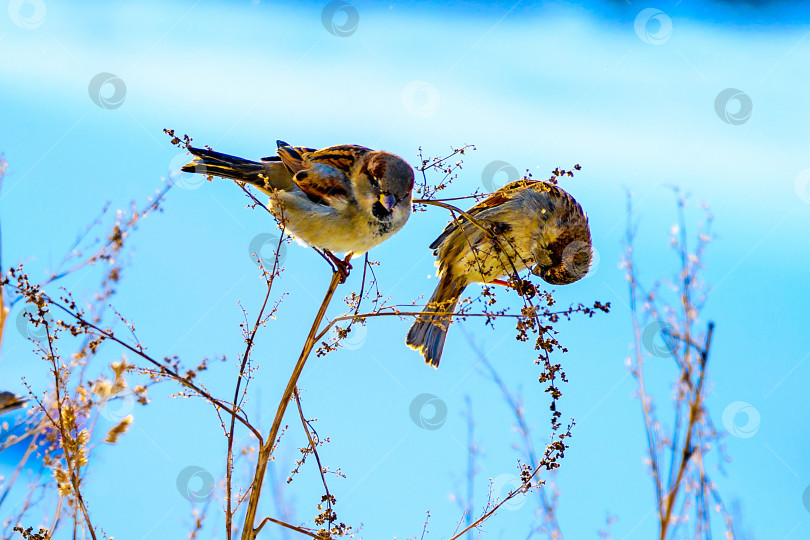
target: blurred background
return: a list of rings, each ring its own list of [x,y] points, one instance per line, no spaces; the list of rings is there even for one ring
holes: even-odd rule
[[[276,139],[313,148],[349,142],[394,152],[417,166],[420,146],[426,156],[445,156],[452,147],[474,144],[446,197],[492,190],[527,170],[542,180],[556,167],[583,169],[562,184],[588,212],[596,256],[590,275],[554,292],[559,304],[611,302],[611,313],[559,322],[557,338],[570,352],[554,354],[568,375],[561,402],[562,422],[577,421],[556,481],[560,529],[569,538],[594,538],[611,515],[613,538],[648,539],[658,531],[637,384],[626,367],[633,338],[625,272],[620,266],[627,220],[626,191],[634,193],[638,231],[635,254],[644,285],[677,272],[679,260],[668,244],[677,216],[673,185],[690,196],[685,215],[693,233],[706,216],[699,203],[709,203],[717,236],[703,259],[710,295],[700,322],[715,321],[707,402],[731,461],[707,460],[706,467],[736,514],[740,538],[810,538],[810,468],[807,425],[810,336],[807,323],[810,211],[807,86],[810,61],[810,6],[801,2],[409,2],[196,2],[11,0],[0,20],[0,150],[8,165],[0,196],[3,268],[23,262],[34,280],[46,278],[108,201],[111,209],[141,206],[172,178],[162,213],[150,215],[128,241],[126,269],[111,304],[137,328],[137,336],[155,357],[177,355],[188,365],[225,355],[200,377],[211,392],[230,400],[243,341],[239,324],[258,313],[266,286],[250,253],[259,234],[278,235],[275,222],[232,183],[178,173],[189,157],[161,131],[169,127],[219,151],[254,159],[274,153]],[[484,508],[491,478],[496,497],[505,494],[518,471],[514,419],[498,388],[482,368],[469,340],[484,352],[513,392],[521,396],[539,448],[548,435],[548,403],[530,345],[515,342],[512,323],[471,320],[451,326],[441,369],[434,371],[403,343],[410,321],[379,317],[352,332],[343,349],[309,361],[300,383],[305,411],[327,443],[320,452],[325,464],[346,476],[329,478],[340,521],[359,526],[361,538],[419,538],[428,510],[430,538],[450,538],[461,516],[458,498],[467,493],[468,398],[478,453],[473,507]],[[190,530],[193,507],[206,509],[211,535],[222,539],[221,491],[205,488],[224,474],[225,437],[213,408],[201,400],[174,397],[178,386],[169,381],[150,389],[150,406],[124,401],[98,421],[111,426],[128,413],[136,420],[116,446],[98,445],[84,494],[95,522],[116,539],[181,538]],[[256,342],[254,377],[247,412],[266,431],[328,282],[329,269],[316,253],[294,243],[287,246],[277,291],[290,293]],[[434,208],[413,215],[404,230],[371,252],[382,293],[395,305],[417,302],[437,284],[429,245],[448,220],[447,212]],[[310,462],[289,486],[284,483],[304,441],[294,410],[287,413],[288,429],[271,472],[284,497],[264,499],[260,512],[311,524],[320,496],[317,471]],[[50,384],[47,365],[32,352],[20,302],[10,312],[0,363],[0,389],[26,395],[23,379],[38,393]],[[525,538],[538,520],[535,497],[511,504],[484,527],[485,537]],[[82,269],[59,284],[90,301],[93,269]],[[423,393],[442,401],[418,418],[440,418],[428,429],[408,411]],[[661,411],[667,411],[667,382],[676,372],[670,360],[660,357]],[[26,491],[12,491],[0,510],[4,519],[19,512]],[[98,356],[106,363],[121,360],[122,349],[106,343]],[[339,298],[360,287],[359,271],[338,292]],[[266,537],[295,537],[294,533],[268,525]],[[518,296],[500,293],[501,305],[520,306]],[[338,297],[328,313],[337,317],[346,309]],[[0,476],[13,470],[14,460],[3,457]]]

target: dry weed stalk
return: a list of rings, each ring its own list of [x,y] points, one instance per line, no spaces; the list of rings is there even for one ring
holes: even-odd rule
[[[643,415],[651,477],[654,485],[660,540],[674,538],[678,531],[693,539],[710,538],[712,533],[710,516],[712,507],[722,516],[724,532],[727,538],[735,538],[731,515],[706,469],[705,460],[707,454],[716,447],[720,453],[720,462],[724,459],[719,435],[713,424],[705,403],[707,366],[715,323],[709,322],[704,333],[698,332],[699,316],[707,297],[707,289],[701,279],[704,251],[711,239],[712,216],[705,206],[706,223],[698,230],[694,250],[690,252],[685,214],[686,198],[676,190],[678,223],[671,230],[670,244],[681,263],[675,279],[669,282],[658,282],[647,292],[642,291],[634,258],[635,227],[632,222],[633,216],[632,197],[628,192],[624,266],[628,282],[634,339],[633,354],[629,361],[631,372],[637,382]],[[648,388],[645,370],[647,361],[655,358],[670,358],[677,370],[673,386],[673,421],[670,434],[666,433],[655,406],[656,401]],[[667,285],[674,299],[669,301],[661,285]],[[661,343],[655,343],[658,335]]]
[[[122,251],[126,240],[144,216],[159,210],[168,185],[141,209],[132,206],[129,212],[118,212],[109,232],[103,238],[89,239],[92,232],[101,225],[108,208],[74,242],[58,267],[43,281],[34,284],[21,265],[9,269],[0,279],[0,343],[9,326],[8,312],[17,304],[25,306],[17,317],[17,327],[31,338],[35,351],[47,364],[52,377],[51,391],[35,393],[25,381],[33,406],[10,427],[5,421],[0,451],[26,442],[26,449],[10,478],[0,485],[0,507],[5,501],[20,474],[33,459],[42,464],[31,468],[35,476],[16,515],[9,515],[4,524],[8,538],[11,530],[18,532],[25,538],[50,538],[64,513],[71,517],[75,534],[83,534],[95,539],[100,531],[92,524],[89,508],[81,490],[87,474],[87,465],[98,442],[91,442],[98,418],[108,412],[108,404],[125,400],[147,404],[147,384],[129,389],[126,373],[133,367],[125,359],[109,364],[110,375],[102,371],[91,379],[88,369],[102,340],[69,323],[54,317],[52,298],[44,291],[82,268],[96,266],[102,269],[99,285],[95,289],[85,317],[100,326],[107,311],[107,303],[114,294],[125,262]],[[32,510],[45,500],[49,488],[57,495],[50,526],[33,533],[34,527],[23,528],[21,524]],[[107,444],[116,444],[131,422],[131,415],[117,417],[106,415],[115,423],[102,440]],[[75,351],[66,358],[58,345],[70,346],[76,341]],[[5,162],[0,159],[0,183],[5,171]],[[48,482],[42,475],[49,470],[54,482]]]

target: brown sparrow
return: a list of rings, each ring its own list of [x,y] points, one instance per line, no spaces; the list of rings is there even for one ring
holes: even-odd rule
[[[448,328],[459,299],[465,288],[473,282],[506,284],[498,278],[514,275],[527,268],[550,284],[561,285],[575,282],[588,273],[592,256],[591,240],[587,217],[581,207],[567,192],[549,182],[521,179],[506,185],[466,211],[477,223],[459,215],[430,246],[437,257],[439,282],[427,305],[409,330],[406,343],[423,354],[428,364],[438,368]]]
[[[340,145],[319,149],[295,147],[278,140],[277,156],[263,158],[257,162],[205,149],[187,146],[196,159],[183,167],[182,171],[233,179],[254,185],[271,197],[268,206],[273,214],[290,233],[310,245],[330,251],[359,255],[389,238],[404,226],[410,215],[414,173],[410,165],[396,155],[355,145]]]

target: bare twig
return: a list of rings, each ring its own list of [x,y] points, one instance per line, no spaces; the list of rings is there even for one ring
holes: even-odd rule
[[[686,437],[681,451],[680,462],[674,482],[665,498],[666,504],[660,535],[661,540],[666,540],[673,508],[679,492],[682,486],[682,481],[687,465],[695,450],[692,443],[699,415],[703,413],[703,396],[702,392],[706,371],[705,367],[707,362],[714,328],[714,324],[709,322],[705,345],[701,354],[701,364],[697,387],[690,405],[690,411]]]
[[[281,526],[300,533],[313,538],[319,538],[319,536],[306,529],[292,525],[283,521],[273,518],[268,516],[263,519],[256,529],[257,534],[264,526],[267,522],[271,522]]]
[[[251,489],[242,532],[242,540],[253,540],[259,530],[254,528],[259,499],[268,462],[273,453],[283,417],[309,355],[316,342],[315,337],[333,296],[341,280],[341,272],[335,271],[322,303],[312,325],[302,351],[290,377],[287,386],[280,402],[271,428],[266,440],[261,446],[258,454],[257,463]],[[345,262],[349,260],[348,255]]]
[[[634,335],[634,352],[630,369],[637,382],[642,406],[652,480],[655,488],[660,540],[672,539],[689,522],[687,516],[694,510],[694,538],[711,538],[709,498],[714,498],[725,519],[727,537],[734,539],[731,517],[704,469],[704,455],[718,437],[705,406],[705,391],[708,363],[715,323],[709,321],[703,343],[698,342],[694,328],[705,297],[700,297],[699,272],[703,250],[711,237],[700,232],[694,253],[690,253],[687,243],[687,227],[684,210],[687,201],[682,197],[677,197],[678,223],[672,228],[671,243],[679,258],[680,268],[672,286],[677,296],[677,308],[673,308],[660,299],[656,289],[643,296],[640,291],[633,251],[635,232],[632,222],[633,208],[628,192],[628,224],[625,238],[626,250],[624,264],[629,284],[629,293]],[[644,367],[646,361],[642,346],[652,347],[639,319],[640,305],[642,297],[644,309],[655,320],[653,330],[661,333],[666,345],[666,351],[656,351],[659,356],[671,356],[678,368],[675,390],[672,435],[668,438],[662,435],[660,422],[656,419],[653,399],[646,389]],[[659,321],[665,316],[669,322],[665,325]],[[709,224],[712,217],[707,212]]]
[[[259,265],[265,275],[266,283],[266,292],[263,302],[248,338],[240,367],[234,392],[233,405],[234,413],[239,407],[242,380],[246,380],[245,391],[247,390],[247,379],[250,375],[246,371],[257,333],[262,323],[265,311],[268,304],[274,279],[278,271],[280,246],[283,241],[283,235],[279,235],[279,243],[276,248],[272,272],[266,272],[259,256]],[[232,536],[232,523],[234,511],[233,504],[232,476],[233,470],[233,447],[235,439],[235,423],[237,418],[236,414],[232,414],[229,429],[227,433],[226,478],[226,533],[229,540]]]

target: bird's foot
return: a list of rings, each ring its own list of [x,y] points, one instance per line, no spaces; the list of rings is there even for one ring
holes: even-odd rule
[[[334,272],[338,272],[340,275],[340,283],[344,284],[350,272],[353,268],[349,261],[352,254],[348,253],[344,259],[340,259],[328,250],[323,249],[323,254],[332,267]]]
[[[493,279],[491,283],[511,288],[515,290],[520,296],[524,296],[531,299],[536,293],[536,288],[530,281],[518,279],[514,280],[506,281],[499,279]]]

